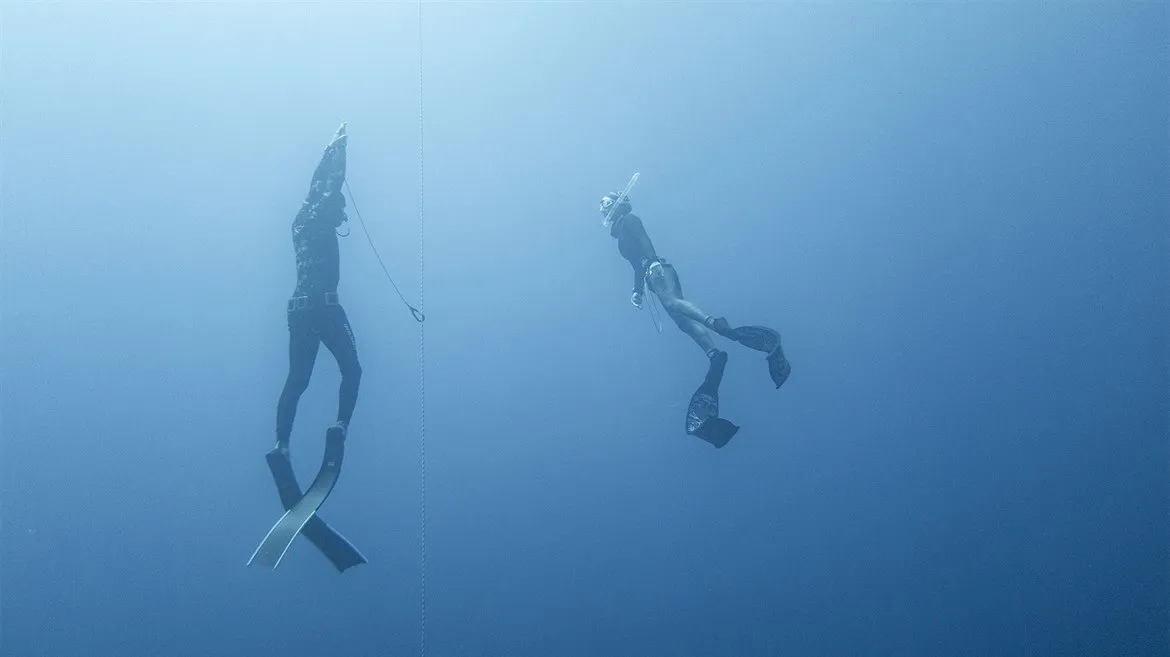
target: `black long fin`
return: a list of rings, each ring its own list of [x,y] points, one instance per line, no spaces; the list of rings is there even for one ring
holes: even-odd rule
[[[739,427],[726,419],[715,417],[704,422],[695,433],[694,435],[711,444],[717,449],[724,447],[738,431]]]
[[[367,563],[366,558],[348,540],[315,514],[301,530],[301,534],[313,544],[333,565],[340,573],[356,565]],[[266,460],[278,492],[282,506],[286,511],[292,508],[299,502],[303,495],[289,459],[286,453],[274,449],[266,455]]]
[[[747,347],[771,355],[780,344],[780,337],[778,332],[770,328],[761,326],[742,326],[731,330],[731,338]]]
[[[769,374],[778,390],[785,383],[791,374],[791,366],[783,352],[780,334],[773,329],[761,326],[745,326],[736,328],[731,331],[731,337],[741,344],[755,350],[768,354],[767,359]]]
[[[728,420],[718,417],[719,409],[718,388],[721,382],[727,360],[726,352],[719,351],[712,356],[708,372],[702,385],[695,391],[689,403],[685,421],[686,431],[689,435],[694,435],[708,442],[717,448],[725,446],[740,428]]]
[[[791,365],[785,356],[781,348],[778,345],[777,348],[767,359],[769,374],[778,390],[788,379],[791,373]]]
[[[320,469],[308,490],[292,508],[287,510],[272,528],[253,554],[248,564],[276,568],[296,537],[324,503],[334,487],[339,476],[344,454],[345,433],[341,427],[335,426],[327,430],[325,450]]]

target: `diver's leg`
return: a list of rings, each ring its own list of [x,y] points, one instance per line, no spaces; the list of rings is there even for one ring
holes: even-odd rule
[[[712,318],[694,303],[679,296],[664,297],[660,296],[664,308],[668,313],[680,315],[700,324],[709,326]]]
[[[709,357],[718,350],[710,333],[702,324],[688,317],[684,316],[668,311],[669,315],[679,328],[690,337],[702,350]]]
[[[694,303],[684,298],[681,283],[676,270],[671,264],[657,266],[649,278],[651,289],[657,293],[664,308],[672,317],[681,316],[692,320],[700,325],[711,329],[725,337],[729,337],[730,327],[725,319],[713,317],[705,312]]]
[[[316,334],[307,323],[307,318],[289,316],[289,372],[278,403],[276,427],[277,439],[277,448],[287,454],[290,437],[299,399],[308,387],[319,346],[319,340]]]
[[[346,432],[355,409],[362,372],[356,348],[356,341],[346,315],[341,306],[329,307],[328,327],[322,331],[322,340],[335,358],[339,366],[341,374],[337,420],[339,426]]]
[[[714,347],[708,329],[750,348],[767,354],[767,362],[769,373],[776,387],[780,388],[790,376],[791,367],[782,350],[779,332],[771,328],[759,326],[745,326],[732,328],[726,318],[707,315],[694,304],[683,298],[681,283],[673,266],[668,264],[655,267],[647,279],[651,288],[658,296],[663,306],[680,328],[694,339],[711,358]]]
[[[684,298],[680,279],[675,268],[669,264],[659,264],[652,268],[648,277],[648,283],[652,291],[656,293],[665,310],[673,317],[681,316],[704,325],[710,317],[693,303]]]

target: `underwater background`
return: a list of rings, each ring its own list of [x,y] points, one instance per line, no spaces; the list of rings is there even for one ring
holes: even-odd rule
[[[0,655],[16,657],[503,655],[515,656],[1168,655],[1167,425],[1170,414],[1170,8],[1160,3],[428,2],[407,2],[8,2],[0,5]],[[351,236],[342,240],[341,298],[353,326],[364,374],[341,480],[320,514],[362,550],[370,562],[340,575],[303,539],[273,572],[244,565],[282,509],[262,457],[274,440],[275,405],[288,368],[285,303],[296,281],[289,228],[323,147],[342,119],[348,122]],[[663,332],[629,303],[630,271],[600,221],[598,200],[637,173],[632,200],[660,254],[677,266],[687,297],[712,314],[780,329],[794,373],[777,391],[759,354],[731,344],[720,410],[743,429],[720,451],[683,432],[685,405],[707,368],[702,353],[667,320]],[[303,484],[315,472],[337,402],[338,367],[323,348],[293,431],[292,456]],[[353,206],[405,297],[428,318],[416,324],[379,268]]]

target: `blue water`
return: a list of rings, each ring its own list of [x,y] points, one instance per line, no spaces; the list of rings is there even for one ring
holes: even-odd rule
[[[2,269],[0,655],[18,657],[502,655],[524,657],[1168,655],[1167,442],[1170,315],[1170,10],[1162,3],[426,3],[423,8],[421,178],[418,7],[415,3],[7,3],[0,7],[0,194]],[[295,282],[289,229],[321,150],[341,120],[349,121],[349,180],[371,235],[406,297],[426,310],[425,336],[385,280],[358,224],[342,243],[342,296],[365,370],[342,479],[321,514],[362,549],[371,562],[340,576],[302,539],[275,572],[245,568],[248,556],[281,511],[264,463],[288,359],[284,304]],[[598,199],[641,171],[632,199],[660,253],[677,265],[687,296],[712,313],[781,329],[794,374],[775,391],[759,354],[731,345],[722,413],[744,428],[720,451],[682,432],[685,404],[707,366],[701,352],[668,322],[662,334],[628,302],[630,272],[597,216]],[[311,477],[336,406],[337,366],[323,350],[292,439],[301,479]]]

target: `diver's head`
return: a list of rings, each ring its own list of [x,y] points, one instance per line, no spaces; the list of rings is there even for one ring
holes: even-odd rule
[[[618,192],[612,192],[607,194],[602,198],[599,206],[599,210],[603,216],[603,221],[604,225],[608,226],[625,215],[632,211],[632,207],[628,197],[624,197]]]

